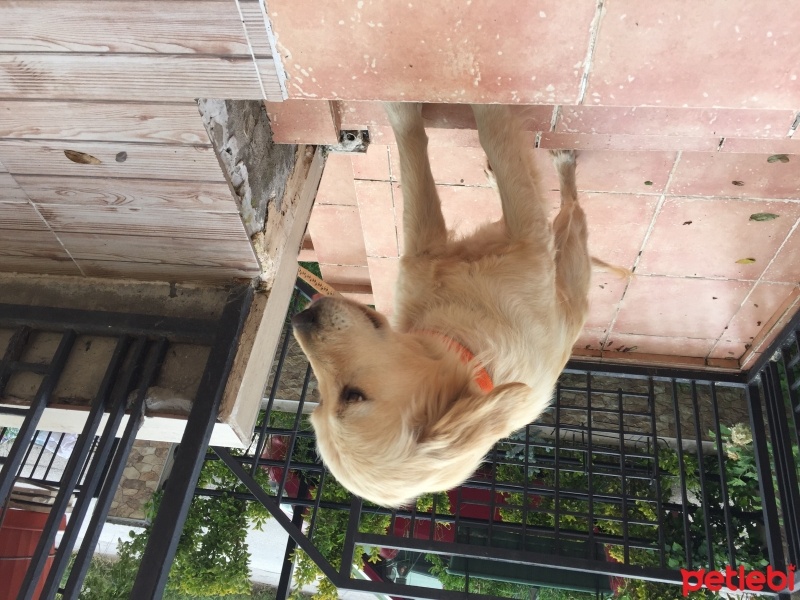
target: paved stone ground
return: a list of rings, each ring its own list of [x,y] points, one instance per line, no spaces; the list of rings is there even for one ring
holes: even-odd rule
[[[157,442],[141,440],[137,440],[134,444],[121,480],[120,484],[109,511],[109,517],[137,520],[145,519],[145,507],[157,489],[169,454],[171,444],[166,442]]]

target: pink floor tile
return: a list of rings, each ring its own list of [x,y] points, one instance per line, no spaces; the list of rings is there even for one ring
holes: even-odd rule
[[[356,206],[329,205],[320,204],[313,208],[309,222],[309,229],[318,259],[320,263],[362,266],[366,265],[366,252],[358,209]]]
[[[589,298],[590,302],[590,311],[584,328],[605,331],[609,329],[617,311],[627,285],[628,281],[609,273],[593,272]]]
[[[342,129],[359,129],[383,127],[389,127],[389,122],[382,104],[378,102],[340,101],[336,103],[340,117]]]
[[[320,269],[324,280],[334,285],[341,284],[352,286],[370,286],[370,273],[367,266],[356,266],[340,265],[320,263]]]
[[[733,279],[755,280],[762,274],[800,215],[800,204],[787,202],[747,201],[742,200],[670,197],[665,202],[642,254],[638,272],[642,274],[652,274],[697,277],[721,277]],[[780,215],[775,219],[763,221],[750,220],[753,215]]]
[[[588,150],[578,152],[576,177],[579,190],[586,191],[615,192],[646,194],[658,194],[662,192],[667,182],[676,157],[675,152],[609,152]],[[550,189],[558,189],[558,179],[549,154],[544,150],[539,150],[536,154],[538,167],[542,176],[543,185]]]
[[[584,328],[574,346],[575,349],[600,351],[602,348],[602,343],[605,338],[606,332],[602,329]]]
[[[331,153],[327,158],[322,177],[315,201],[316,204],[348,205],[352,206],[356,205],[355,189],[353,183],[353,170],[349,154],[339,153]]]
[[[594,193],[584,193],[581,198],[581,205],[585,212],[589,225],[589,246],[591,254],[609,263],[628,269],[632,268],[640,250],[657,205],[657,197],[628,194]]]
[[[788,162],[773,159],[771,163],[769,154],[704,153],[684,152],[679,160],[668,192],[674,195],[725,196],[751,198],[784,198],[795,199],[800,197],[800,156],[787,156]]]
[[[314,2],[310,0],[270,0],[269,13],[288,78],[287,87],[291,98],[374,100],[415,100],[437,102],[570,103],[576,101],[596,3],[587,1],[565,3],[557,0],[543,0],[532,7],[529,2],[510,0],[437,5],[379,0],[347,4]],[[557,52],[536,51],[542,48],[558,48]]]
[[[356,191],[367,256],[376,257],[398,257],[398,250],[396,220],[392,195],[392,186],[391,182],[375,181],[356,181]]]
[[[329,102],[317,100],[289,100],[277,103],[271,102],[265,103],[270,120],[274,142],[279,143],[334,144],[338,143],[339,131]]]
[[[781,139],[761,139],[739,138],[726,138],[720,149],[720,152],[751,154],[763,154],[769,156],[777,154],[785,154],[790,156],[790,158],[797,159],[797,156],[791,156],[793,154],[800,154],[800,144],[797,140],[785,137]]]
[[[685,337],[667,337],[643,335],[611,333],[608,337],[603,351],[623,352],[645,354],[658,354],[704,358],[708,355],[715,343],[716,339],[701,339]]]
[[[436,184],[476,186],[487,186],[488,182],[484,170],[486,163],[486,155],[481,147],[441,147],[431,146],[428,150],[432,173]],[[396,178],[401,179],[399,154],[396,146],[390,146],[392,173]]]
[[[371,257],[368,259],[373,293],[376,309],[388,316],[392,316],[394,312],[395,287],[399,271],[399,258],[383,258]]]
[[[709,152],[717,150],[721,139],[716,137],[679,137],[605,134],[556,133],[545,132],[541,135],[539,147],[547,149],[578,149],[600,151],[648,152],[685,150]]]
[[[441,129],[477,129],[472,109],[469,105],[461,104],[424,104],[422,113],[426,126]],[[510,110],[520,118],[525,129],[533,132],[550,130],[554,106],[546,105],[531,105],[529,106],[511,106]]]
[[[794,287],[789,284],[758,283],[730,323],[721,339],[750,343],[754,340],[792,294]]]
[[[717,342],[713,349],[709,354],[709,358],[716,359],[741,359],[749,349],[751,345],[747,342],[733,340],[724,335]]]
[[[386,145],[370,144],[366,153],[354,153],[350,155],[352,163],[352,172],[355,179],[390,181],[390,175],[389,150]]]
[[[738,310],[752,284],[736,281],[634,276],[622,302],[619,314],[611,334],[624,333],[668,337],[680,337],[708,339],[715,339],[719,337],[730,320]]]
[[[793,231],[784,245],[777,254],[774,260],[765,273],[763,277],[766,281],[796,283],[800,283],[800,226]]]
[[[796,110],[800,89],[800,47],[796,42],[800,29],[800,4],[757,3],[740,0],[700,3],[684,0],[667,5],[629,0],[608,0],[600,27],[585,103],[611,106],[722,107]]]
[[[588,106],[562,106],[555,131],[559,133],[604,134],[643,136],[704,137],[784,138],[795,118],[794,110],[718,109],[647,107],[611,107],[586,105]]]

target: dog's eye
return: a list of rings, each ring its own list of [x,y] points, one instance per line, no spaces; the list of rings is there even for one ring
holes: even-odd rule
[[[345,403],[352,403],[361,402],[367,399],[366,398],[365,394],[360,390],[356,388],[345,388],[342,393],[342,398]]]

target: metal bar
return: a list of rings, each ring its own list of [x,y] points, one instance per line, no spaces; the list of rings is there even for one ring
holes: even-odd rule
[[[132,598],[157,598],[162,596],[169,572],[202,466],[221,400],[238,347],[238,342],[255,292],[249,285],[243,288],[239,287],[231,292],[216,329],[214,340],[186,426],[172,471],[153,525],[153,530],[160,534],[149,538],[131,594]]]
[[[136,392],[136,398],[130,409],[127,423],[121,439],[117,445],[109,468],[103,479],[103,484],[88,526],[84,534],[83,541],[70,571],[62,598],[71,600],[77,598],[88,569],[114,496],[119,486],[120,480],[137,433],[143,419],[144,407],[147,389],[151,386],[157,374],[168,346],[167,341],[163,338],[154,342]],[[116,400],[124,406],[127,400],[127,389],[118,389],[123,398]]]
[[[40,462],[43,456],[45,450],[54,432],[47,432],[45,439],[43,444],[35,444],[39,436],[39,432],[37,432],[33,439],[29,448],[29,453],[34,446],[39,446],[38,454],[34,463],[30,468],[29,475],[30,478],[34,478]],[[27,462],[29,454],[27,454],[23,463],[23,469]],[[45,471],[45,475],[42,479],[46,478],[47,469]]]
[[[696,382],[692,381],[691,385],[692,405],[697,456],[698,460],[699,480],[702,499],[703,510],[707,510],[710,505],[706,488],[705,465],[703,450],[702,437],[701,418],[699,409]],[[708,569],[713,570],[715,565],[710,520],[704,517],[703,522],[707,545]],[[729,538],[733,532],[729,532]]]
[[[266,441],[266,431],[269,426],[269,422],[273,406],[279,385],[284,362],[287,354],[290,340],[289,324],[284,324],[284,337],[278,360],[275,367],[275,373],[270,391],[269,398],[265,411],[265,417],[258,435],[255,454],[252,460],[251,475],[256,473]]]
[[[798,394],[797,385],[800,381],[797,381],[794,372],[795,366],[790,363],[800,361],[800,341],[796,332],[792,335],[795,354],[794,360],[790,360],[789,356],[788,349],[784,348],[781,354],[781,359],[784,369],[789,394],[790,412],[795,434],[795,438],[800,444],[800,394]]]
[[[593,447],[593,435],[592,428],[593,412],[592,401],[593,391],[591,378],[592,378],[591,372],[587,372],[585,389],[587,405],[587,457],[586,464],[587,480],[588,502],[588,520],[589,546],[590,558],[596,560],[596,544],[594,538],[594,528],[595,528],[593,487],[594,481],[593,464],[594,460]]]
[[[275,498],[269,495],[252,476],[238,461],[238,457],[233,457],[226,448],[214,446],[214,451],[248,489],[253,495],[255,499],[263,505],[290,536],[294,539],[297,544],[317,565],[324,575],[336,584],[340,579],[338,573],[318,550],[300,530],[292,526],[291,521],[280,507]]]
[[[672,397],[675,422],[675,431],[677,443],[677,450],[679,466],[679,476],[681,488],[681,495],[682,513],[684,532],[684,543],[686,563],[687,568],[692,570],[691,542],[687,496],[683,447],[681,428],[680,413],[677,391],[677,381],[673,380],[672,385]]]
[[[544,554],[520,550],[451,542],[430,541],[411,538],[391,538],[373,534],[359,533],[355,541],[363,545],[378,546],[389,549],[408,550],[425,553],[460,556],[467,558],[477,558],[501,562],[508,562],[533,566],[550,567],[571,571],[583,571],[596,574],[628,576],[667,583],[677,583],[682,581],[680,572],[676,570],[665,570],[654,568],[643,571],[640,566],[628,565],[571,557],[550,553]],[[399,595],[405,595],[398,590]]]
[[[287,600],[291,591],[291,584],[294,568],[293,554],[297,545],[292,537],[288,537],[279,581],[276,592],[276,600]],[[293,513],[291,522],[294,527],[301,529],[303,522],[304,508],[296,505],[293,509]],[[302,478],[299,485],[298,492],[298,496],[304,497],[308,492],[308,486],[305,478]]]
[[[308,537],[311,538],[313,534],[317,516],[321,501],[322,495],[321,491],[324,489],[324,480],[328,471],[323,470],[320,477],[315,496],[311,515],[308,528]],[[305,477],[301,477],[301,484],[305,479]]]
[[[128,337],[122,337],[118,341],[109,363],[87,419],[67,462],[59,491],[53,503],[46,523],[20,589],[19,598],[27,600],[33,597],[46,563],[50,549],[54,544],[60,520],[65,512],[81,473],[81,468],[89,455],[97,431],[99,427],[120,365],[131,341]],[[42,597],[50,597],[55,595],[56,590],[51,585],[60,579],[61,572],[58,580],[48,576],[49,584],[43,592]],[[58,570],[53,564],[51,570]]]
[[[800,311],[798,311],[770,345],[761,352],[761,356],[756,360],[746,374],[748,384],[756,381],[764,368],[774,355],[783,345],[790,335],[800,329]]]
[[[659,450],[657,426],[654,381],[651,376],[648,380],[648,407],[651,419],[650,423],[652,436],[653,452],[653,467],[655,476],[657,515],[658,524],[657,528],[658,532],[658,540],[659,562],[660,568],[666,568],[666,559],[664,527],[661,526],[661,521],[665,513],[662,504],[661,474],[659,462]]]
[[[712,410],[713,414],[717,452],[717,459],[719,468],[724,520],[727,533],[727,545],[729,564],[734,567],[737,566],[736,555],[734,544],[734,536],[731,534],[733,530],[728,490],[726,469],[721,430],[719,410],[715,384],[712,381],[711,388]]]
[[[774,569],[781,570],[785,568],[778,511],[775,501],[775,491],[772,479],[772,468],[770,464],[768,448],[766,438],[766,427],[757,383],[751,383],[747,389],[747,399],[753,436],[754,454],[762,503],[768,554],[770,563]]]
[[[54,354],[49,372],[42,381],[37,392],[28,409],[28,413],[19,430],[0,472],[0,506],[5,506],[13,487],[14,479],[22,462],[22,449],[28,446],[34,438],[39,420],[62,373],[77,334],[72,330],[64,332]]]
[[[667,380],[677,379],[686,380],[693,380],[705,382],[716,381],[717,383],[746,384],[746,379],[743,373],[725,371],[697,370],[682,368],[605,363],[601,364],[586,361],[570,360],[563,372],[580,374],[586,371],[590,371],[597,375],[638,378],[643,379],[650,377]]]
[[[351,503],[347,529],[345,535],[341,558],[341,562],[339,571],[340,577],[344,580],[349,580],[354,560],[355,544],[355,538],[358,532],[363,500],[354,494],[351,499]]]
[[[11,375],[12,371],[9,364],[20,359],[23,353],[31,332],[29,327],[22,325],[12,335],[7,345],[2,361],[0,361],[0,397],[4,392]]]
[[[798,485],[797,469],[792,454],[793,441],[790,436],[787,417],[777,364],[771,361],[762,376],[765,381],[765,400],[774,460],[774,470],[777,482],[789,552],[788,560],[793,564],[797,564],[800,557],[800,489]]]
[[[447,590],[408,585],[400,585],[393,583],[366,580],[350,579],[346,585],[336,585],[340,589],[359,591],[374,594],[380,594],[395,598],[429,600],[474,600],[478,597],[482,600],[507,600],[507,598],[495,596],[471,593],[464,591]],[[467,582],[469,582],[469,574],[467,570]]]
[[[618,396],[618,415],[619,437],[620,450],[619,455],[621,478],[621,491],[622,501],[621,508],[623,543],[623,550],[624,564],[629,564],[630,560],[629,534],[628,519],[627,488],[625,473],[625,467],[626,463],[625,452],[624,425],[622,392],[620,388]]]
[[[560,444],[561,440],[560,427],[561,388],[558,382],[556,388],[555,422],[554,479],[554,552],[557,557],[560,553],[560,471],[559,467],[560,459]]]
[[[25,326],[35,329],[54,330],[60,331],[75,330],[86,335],[129,335],[133,337],[146,336],[150,338],[167,337],[174,342],[183,342],[201,344],[211,343],[216,322],[209,320],[111,312],[19,305],[0,303],[0,325],[4,327]]]
[[[287,445],[286,454],[284,458],[284,466],[277,494],[276,495],[279,500],[282,497],[287,479],[289,474],[291,459],[294,452],[297,436],[297,430],[299,429],[303,407],[312,371],[310,364],[307,367],[302,387],[300,399],[297,410],[295,414],[295,419],[290,436],[290,443]]]

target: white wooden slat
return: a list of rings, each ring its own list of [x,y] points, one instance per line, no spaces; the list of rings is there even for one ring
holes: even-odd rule
[[[224,181],[222,173],[213,148],[207,147],[94,142],[46,142],[22,140],[0,140],[0,157],[11,174],[111,177],[121,177],[202,181]],[[101,164],[79,164],[67,158],[65,151],[84,153],[101,161]]]
[[[148,263],[232,268],[240,270],[258,270],[258,263],[251,245],[246,238],[235,240],[209,240],[193,238],[169,237],[146,237],[142,236],[75,233],[59,232],[59,239],[72,257],[76,260],[105,260]]]
[[[257,0],[240,0],[238,3],[240,8],[244,24],[254,55],[260,57],[271,57],[272,53],[261,8]]]
[[[0,99],[108,100],[121,101],[189,101],[197,98],[262,99],[281,101],[282,96],[272,60],[260,60],[258,68],[262,76],[265,93],[261,89],[252,57],[222,58],[179,55],[75,54],[26,53],[22,54],[0,54]]]
[[[227,282],[233,279],[250,279],[258,275],[258,270],[244,270],[222,267],[125,262],[117,261],[90,261],[82,260],[77,262],[85,275],[92,277],[123,278],[142,280],[150,280],[184,282]]]
[[[0,230],[8,230],[45,231],[49,228],[40,215],[32,205],[28,203],[0,202]],[[4,235],[4,231],[0,231],[0,236]]]
[[[238,213],[238,208],[226,183],[194,181],[178,181],[143,179],[113,179],[82,177],[64,177],[17,175],[15,179],[24,195],[36,204],[62,204],[66,205],[148,207],[203,210],[221,212]]]
[[[0,52],[81,52],[197,54],[234,55],[246,56],[250,53],[238,11],[232,0],[173,0],[167,1],[145,0],[16,0],[12,2],[0,2]]]
[[[78,140],[140,142],[184,144],[210,144],[196,104],[192,102],[177,104],[80,102],[46,101],[0,100],[0,138]]]
[[[12,175],[6,172],[0,172],[0,202],[26,203],[28,202],[28,198],[23,190],[22,190],[14,179]]]
[[[39,205],[38,209],[51,228],[58,233],[85,233],[135,235],[150,237],[169,237],[198,238],[198,244],[208,243],[215,240],[248,240],[244,227],[238,214],[214,213],[188,210],[146,209],[119,207],[95,207],[52,205]]]

